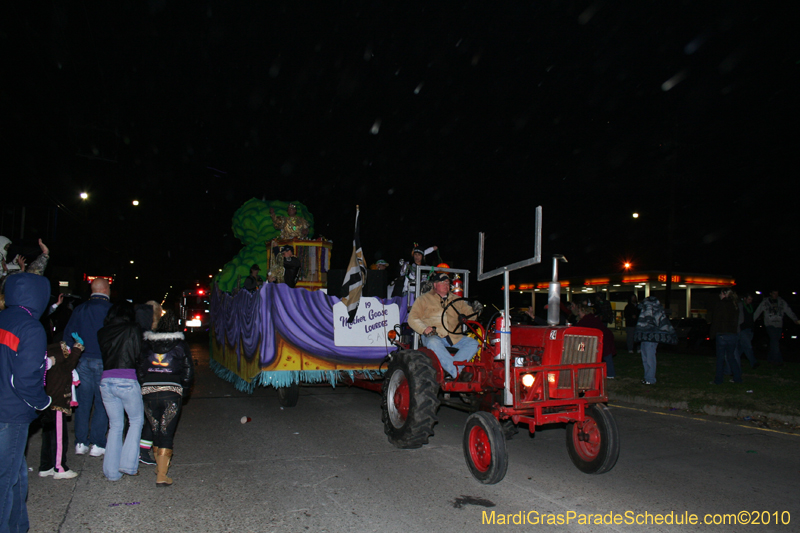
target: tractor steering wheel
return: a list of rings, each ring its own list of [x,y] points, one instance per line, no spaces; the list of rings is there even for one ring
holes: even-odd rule
[[[443,310],[441,321],[445,331],[451,334],[461,334],[461,331],[453,331],[448,329],[445,321],[446,315],[450,308],[454,306],[457,302],[466,301],[469,299],[461,297],[453,300],[447,304]],[[469,315],[464,315],[464,319],[465,321],[470,319],[478,314],[478,312],[474,312]],[[459,320],[459,325],[463,324]],[[466,325],[472,329],[468,323]]]

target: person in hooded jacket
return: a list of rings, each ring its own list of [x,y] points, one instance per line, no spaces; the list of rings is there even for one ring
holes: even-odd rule
[[[665,310],[658,299],[654,296],[648,296],[639,305],[640,313],[634,335],[634,341],[641,343],[640,346],[645,376],[640,383],[647,385],[652,385],[656,383],[656,352],[659,343],[677,344],[677,334],[670,322]]]
[[[155,331],[144,333],[144,349],[137,371],[144,397],[145,414],[153,432],[153,448],[157,469],[157,486],[165,488],[174,482],[167,475],[173,451],[173,441],[181,411],[182,399],[187,393],[193,377],[193,364],[190,350],[174,312],[170,310],[162,316]]]
[[[113,305],[104,321],[105,326],[98,331],[97,336],[103,363],[103,371],[100,383],[100,391],[109,422],[109,428],[103,464],[103,472],[108,480],[117,481],[125,474],[134,476],[138,474],[139,454],[139,442],[144,419],[141,391],[136,374],[136,365],[142,349],[142,333],[135,321],[134,305],[126,300]],[[122,434],[125,423],[125,413],[128,417],[129,427],[123,444]]]
[[[28,469],[24,454],[27,441],[29,425],[37,416],[36,411],[46,409],[51,403],[51,399],[45,392],[43,385],[45,369],[46,334],[39,318],[47,307],[50,293],[50,283],[45,277],[27,273],[20,273],[9,278],[5,286],[5,292],[7,309],[0,313],[0,456],[0,531],[27,531],[29,527],[26,499],[28,488]]]

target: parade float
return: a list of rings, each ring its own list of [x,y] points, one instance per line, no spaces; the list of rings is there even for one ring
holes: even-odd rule
[[[558,278],[558,263],[567,259],[560,255],[553,255],[553,280],[549,285],[547,325],[516,325],[510,319],[509,272],[541,262],[542,207],[536,207],[534,256],[484,272],[484,233],[479,234],[478,282],[503,275],[504,307],[483,323],[477,321],[481,305],[455,306],[468,298],[469,270],[415,265],[415,279],[422,280],[425,273],[438,272],[459,276],[451,291],[464,294],[444,304],[439,322],[447,334],[470,334],[477,340],[478,352],[469,360],[454,360],[458,377],[447,375],[438,357],[416,331],[410,340],[404,340],[398,325],[406,321],[405,301],[361,298],[353,316],[342,301],[319,290],[291,288],[281,283],[267,283],[258,291],[225,292],[217,286],[212,296],[211,367],[245,391],[260,385],[275,385],[282,405],[296,405],[300,383],[345,382],[382,393],[381,416],[388,442],[401,449],[422,447],[433,437],[440,405],[468,411],[461,444],[468,469],[480,484],[499,484],[508,472],[509,458],[506,442],[523,425],[532,436],[540,426],[560,425],[566,427],[566,447],[573,464],[585,474],[603,474],[613,469],[620,453],[619,432],[613,415],[607,405],[606,366],[603,360],[603,333],[599,329],[558,324],[561,288]],[[353,258],[348,273],[363,267],[363,261],[355,268]],[[422,282],[414,287],[418,299]],[[325,269],[319,263],[317,270],[321,277]]]
[[[240,390],[251,392],[258,386],[278,387],[282,404],[292,405],[297,402],[298,385],[302,383],[328,383],[335,386],[339,381],[379,379],[385,369],[384,359],[394,348],[388,339],[388,332],[406,320],[407,312],[400,299],[362,298],[355,316],[350,319],[345,305],[339,297],[328,294],[327,285],[333,244],[323,238],[314,238],[313,217],[301,203],[295,202],[298,217],[303,217],[309,226],[307,238],[282,239],[270,215],[270,208],[280,217],[286,216],[288,203],[250,199],[233,216],[233,233],[245,246],[222,270],[212,285],[209,338],[212,368],[218,376],[231,382]],[[259,290],[251,292],[242,288],[251,266],[260,265],[267,275],[282,280],[279,248],[285,245],[291,245],[302,264],[300,279],[294,289],[283,283],[264,283]]]

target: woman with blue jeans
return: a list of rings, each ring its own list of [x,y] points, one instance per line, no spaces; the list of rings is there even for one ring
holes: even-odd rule
[[[124,301],[113,305],[104,322],[105,326],[98,331],[98,339],[102,355],[104,369],[100,385],[100,389],[103,401],[109,420],[109,429],[103,465],[103,471],[106,478],[112,481],[119,480],[123,474],[138,475],[139,453],[139,442],[144,419],[141,389],[136,376],[136,365],[142,349],[141,333],[135,322],[135,312],[132,303]],[[122,439],[126,412],[130,423],[124,443]]]

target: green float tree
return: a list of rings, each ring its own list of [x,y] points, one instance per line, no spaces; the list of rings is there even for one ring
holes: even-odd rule
[[[229,292],[241,286],[248,275],[251,265],[258,264],[262,269],[261,274],[265,279],[268,267],[267,258],[267,247],[272,239],[279,238],[280,233],[273,225],[269,210],[274,207],[276,215],[287,216],[287,208],[290,202],[297,207],[297,215],[307,220],[309,224],[308,238],[312,238],[314,234],[314,218],[305,205],[297,201],[288,202],[276,201],[263,201],[252,198],[246,202],[233,214],[232,227],[235,236],[245,245],[238,254],[223,267],[222,271],[214,278],[220,289]]]

